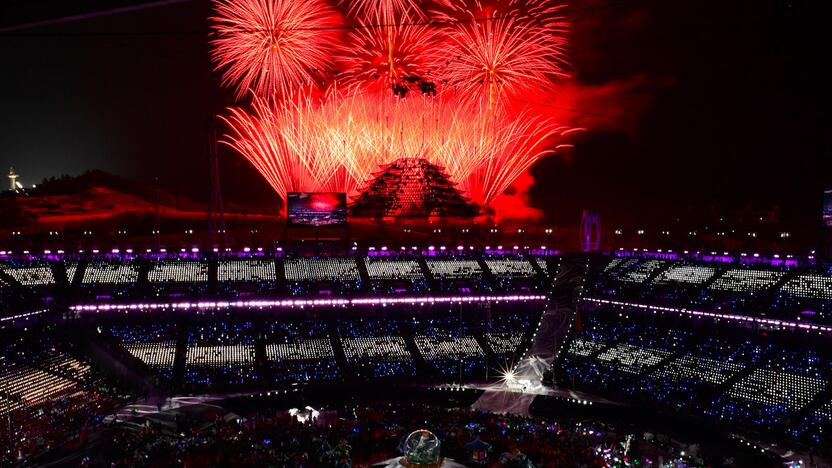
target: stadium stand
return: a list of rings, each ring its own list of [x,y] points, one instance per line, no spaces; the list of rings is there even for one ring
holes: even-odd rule
[[[284,259],[285,278],[292,293],[297,295],[308,294],[333,294],[344,293],[358,290],[361,286],[361,278],[355,258],[331,257],[312,257],[310,258],[296,258]]]
[[[415,376],[416,370],[415,363],[405,341],[398,321],[391,319],[356,319],[354,320],[337,320],[337,327],[346,359],[355,374],[364,377],[392,377]]]
[[[326,322],[314,320],[302,320],[285,322],[269,322],[264,327],[264,338],[267,364],[271,370],[274,383],[303,382],[322,382],[334,380],[340,377],[340,373],[329,336]]]
[[[445,378],[452,378],[456,376],[469,377],[484,374],[487,365],[485,353],[473,335],[469,325],[452,317],[418,319],[414,336],[414,340],[421,356],[435,371]]]

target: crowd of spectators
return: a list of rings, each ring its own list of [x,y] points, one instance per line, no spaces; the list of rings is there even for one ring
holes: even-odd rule
[[[734,314],[828,325],[832,324],[832,269],[822,266],[790,267],[755,264],[730,263],[724,264],[634,257],[606,259],[600,262],[587,277],[584,297],[680,308],[692,307],[703,311],[727,314]]]
[[[578,331],[563,352],[556,373],[561,384],[614,398],[706,418],[714,423],[770,434],[786,425],[790,434],[815,442],[825,436],[822,430],[832,424],[822,409],[832,396],[832,355],[824,350],[819,337],[806,338],[764,330],[751,330],[717,322],[696,324],[634,311],[626,312],[610,307],[599,307],[582,313]]]
[[[255,365],[254,326],[252,322],[244,320],[230,321],[209,321],[192,325],[188,330],[185,362],[184,385],[192,387],[203,387],[221,389],[248,384],[259,379]]]
[[[252,256],[202,257],[194,253],[172,254],[161,257],[114,253],[84,259],[70,258],[59,260],[43,258],[5,259],[0,263],[0,299],[9,306],[0,311],[0,316],[9,316],[32,310],[45,309],[57,302],[88,305],[100,301],[112,302],[222,300],[372,296],[377,295],[464,295],[482,293],[523,293],[542,292],[544,283],[540,265],[548,266],[548,258],[519,255],[487,256],[483,254],[449,255],[423,257],[418,255],[287,257]]]
[[[403,377],[416,375],[416,367],[411,353],[408,348],[402,332],[400,321],[385,319],[367,319],[347,320],[339,319],[337,323],[337,328],[344,351],[345,357],[353,372],[357,375],[365,377]]]
[[[114,463],[120,466],[230,466],[335,467],[368,466],[401,456],[404,439],[414,430],[428,429],[441,440],[441,456],[471,466],[536,467],[593,467],[610,466],[624,460],[639,466],[656,460],[664,453],[640,438],[636,440],[590,422],[495,414],[465,409],[450,409],[417,403],[380,403],[369,406],[341,407],[323,411],[316,421],[300,422],[286,411],[263,413],[240,419],[220,420],[206,429],[179,427],[175,433],[167,433],[160,428],[148,427],[138,430],[114,427],[105,435],[105,441],[89,459],[89,464],[99,466]]]
[[[0,465],[10,465],[26,460],[70,439],[86,437],[88,430],[101,422],[111,409],[120,404],[124,397],[94,368],[61,340],[55,337],[55,329],[38,327],[24,330],[3,330],[0,336],[0,451]]]

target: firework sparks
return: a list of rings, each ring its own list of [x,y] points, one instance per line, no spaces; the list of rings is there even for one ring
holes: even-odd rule
[[[417,0],[341,0],[341,3],[347,5],[351,15],[362,18],[367,18],[382,24],[391,25],[395,23],[397,18],[405,18],[413,14],[421,18],[425,17]]]
[[[552,92],[554,80],[562,76],[568,24],[561,15],[562,7],[545,0],[497,0],[487,3],[477,0],[434,0],[430,19],[415,0],[343,0],[352,19],[338,19],[323,0],[216,0],[214,59],[227,85],[235,86],[240,97],[253,90],[252,107],[231,109],[224,119],[230,129],[224,142],[246,158],[282,198],[290,191],[336,191],[354,194],[380,166],[403,157],[420,157],[444,168],[450,177],[474,202],[487,206],[537,161],[554,150],[562,135],[571,131],[521,102],[531,98],[538,100]],[[321,77],[314,70],[343,70],[318,93],[306,85]],[[352,30],[341,37],[337,25]],[[417,82],[421,92],[406,92]]]
[[[448,0],[436,13],[438,18],[453,25],[447,32],[444,50],[436,56],[434,67],[450,85],[455,87],[462,95],[483,103],[491,110],[502,100],[519,96],[530,91],[550,88],[554,77],[565,76],[564,70],[567,23],[560,15],[562,7],[545,1],[535,2],[520,9],[521,2],[510,1],[502,5],[489,5],[478,1]]]
[[[406,80],[424,77],[427,71],[427,63],[429,54],[435,44],[435,29],[420,25],[405,24],[401,26],[381,27],[370,27],[359,22],[359,28],[349,34],[349,43],[343,50],[346,66],[345,72],[346,82],[359,87],[382,88],[388,89],[401,84]]]
[[[237,97],[241,98],[251,90],[257,95],[263,96],[287,94],[293,89],[313,82],[327,66],[332,46],[337,36],[332,26],[336,24],[333,11],[322,0],[217,0],[215,4],[214,29],[216,38],[212,42],[212,58],[217,69],[222,70],[224,84],[235,88]]]
[[[324,101],[303,97],[282,103],[257,99],[251,113],[235,108],[226,120],[231,130],[226,142],[250,161],[281,196],[292,190],[340,191],[353,193],[383,164],[401,157],[422,157],[445,168],[449,175],[475,202],[487,205],[538,159],[549,152],[546,144],[568,129],[553,124],[549,120],[524,114],[518,115],[487,116],[472,105],[462,105],[447,96],[413,96],[403,99],[386,94],[352,92],[348,94],[331,93]]]

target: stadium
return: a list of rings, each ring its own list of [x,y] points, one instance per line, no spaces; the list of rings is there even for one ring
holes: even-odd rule
[[[7,461],[40,454],[97,453],[125,457],[105,440],[92,441],[98,432],[147,450],[157,462],[184,456],[197,464],[206,439],[217,438],[216,457],[229,457],[222,433],[241,430],[247,439],[273,433],[272,425],[291,424],[311,438],[315,419],[341,422],[322,430],[333,447],[345,436],[357,462],[381,462],[393,456],[404,426],[371,443],[342,433],[407,422],[385,413],[345,421],[341,411],[354,406],[373,413],[380,401],[418,421],[423,410],[414,400],[450,409],[470,407],[502,417],[463,412],[450,418],[468,420],[482,429],[469,431],[490,445],[511,446],[498,432],[499,424],[556,425],[548,457],[580,452],[592,463],[672,457],[710,465],[728,452],[748,463],[773,466],[801,455],[785,453],[785,447],[823,447],[828,441],[832,395],[829,383],[832,360],[824,348],[832,327],[832,276],[827,268],[807,258],[782,260],[742,254],[734,258],[692,253],[625,251],[605,254],[563,254],[552,250],[443,248],[418,250],[373,249],[348,255],[298,256],[258,249],[213,256],[194,252],[156,253],[5,257],[1,274],[6,312],[3,317],[3,440],[8,440]],[[244,457],[216,459],[244,463],[277,460],[262,437]],[[443,441],[443,452],[461,462],[473,454],[467,444]],[[288,410],[314,407],[292,424]],[[710,441],[695,432],[716,428]],[[630,439],[629,454],[616,443]],[[632,420],[646,406],[652,413]]]
[[[805,2],[764,2],[753,7],[720,3],[720,15],[686,4],[659,6],[644,2],[485,0],[127,0],[80,2],[16,2],[0,20],[0,48],[12,66],[0,79],[11,119],[0,125],[0,156],[9,160],[8,187],[0,196],[0,466],[159,467],[247,466],[308,467],[832,467],[832,182],[821,166],[828,144],[813,133],[822,119],[802,104],[818,73],[793,59],[824,42],[815,36],[818,12]]]

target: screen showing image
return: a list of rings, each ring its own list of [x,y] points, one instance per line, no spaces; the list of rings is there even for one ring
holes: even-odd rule
[[[824,191],[823,214],[823,221],[826,227],[832,228],[832,189]]]
[[[302,226],[317,226],[340,225],[346,224],[346,194],[333,192],[290,192],[287,196],[287,221],[289,225]]]

